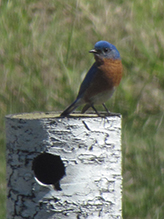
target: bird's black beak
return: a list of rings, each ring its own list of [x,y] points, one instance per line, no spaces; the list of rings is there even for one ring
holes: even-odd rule
[[[88,52],[90,53],[97,53],[97,50],[93,49]]]

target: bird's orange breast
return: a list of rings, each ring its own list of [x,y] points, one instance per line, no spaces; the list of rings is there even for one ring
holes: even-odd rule
[[[108,84],[115,87],[116,86],[118,86],[121,80],[123,71],[123,68],[121,60],[103,59],[104,63],[102,65],[98,66],[98,68],[101,72],[102,75],[98,77],[102,77],[101,76],[106,80]]]
[[[84,99],[87,101],[89,101],[92,96],[95,96],[103,92],[112,90],[117,86],[118,86],[121,80],[122,76],[123,69],[121,60],[114,60],[104,59],[102,64],[97,66],[97,72],[95,72],[95,76],[92,82],[86,91]]]

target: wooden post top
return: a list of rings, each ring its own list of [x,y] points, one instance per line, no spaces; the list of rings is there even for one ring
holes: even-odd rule
[[[98,115],[92,112],[86,114],[82,114],[79,112],[73,113],[71,114],[67,117],[62,117],[60,116],[61,112],[33,112],[31,113],[25,113],[15,114],[11,114],[4,116],[8,119],[25,119],[23,120],[41,119],[58,118],[89,118],[95,117],[98,118],[106,118],[116,116],[121,118],[121,114],[117,113],[112,113],[109,115],[106,114],[108,113],[102,112],[99,113],[103,116],[102,117],[96,116]]]

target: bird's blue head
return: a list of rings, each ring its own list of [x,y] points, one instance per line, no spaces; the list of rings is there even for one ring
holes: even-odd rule
[[[119,52],[115,46],[110,43],[106,41],[98,41],[95,45],[94,47],[95,48],[89,51],[90,53],[94,53],[96,59],[96,57],[97,57],[101,59],[105,58],[110,59],[121,59]]]

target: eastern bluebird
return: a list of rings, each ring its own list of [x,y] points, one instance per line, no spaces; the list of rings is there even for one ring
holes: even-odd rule
[[[110,43],[106,41],[99,41],[95,44],[94,49],[93,49],[88,52],[95,54],[94,55],[95,61],[94,63],[86,75],[80,87],[76,100],[60,114],[63,117],[67,116],[79,106],[83,104],[85,104],[84,108],[83,106],[82,113],[83,113],[88,110],[88,108],[92,107],[95,112],[100,116],[100,115],[94,106],[96,104],[102,104],[108,114],[109,112],[107,108],[104,103],[105,102],[112,96],[114,92],[116,87],[118,86],[120,82],[122,77],[122,73],[123,69],[121,59],[119,52],[115,46]]]

